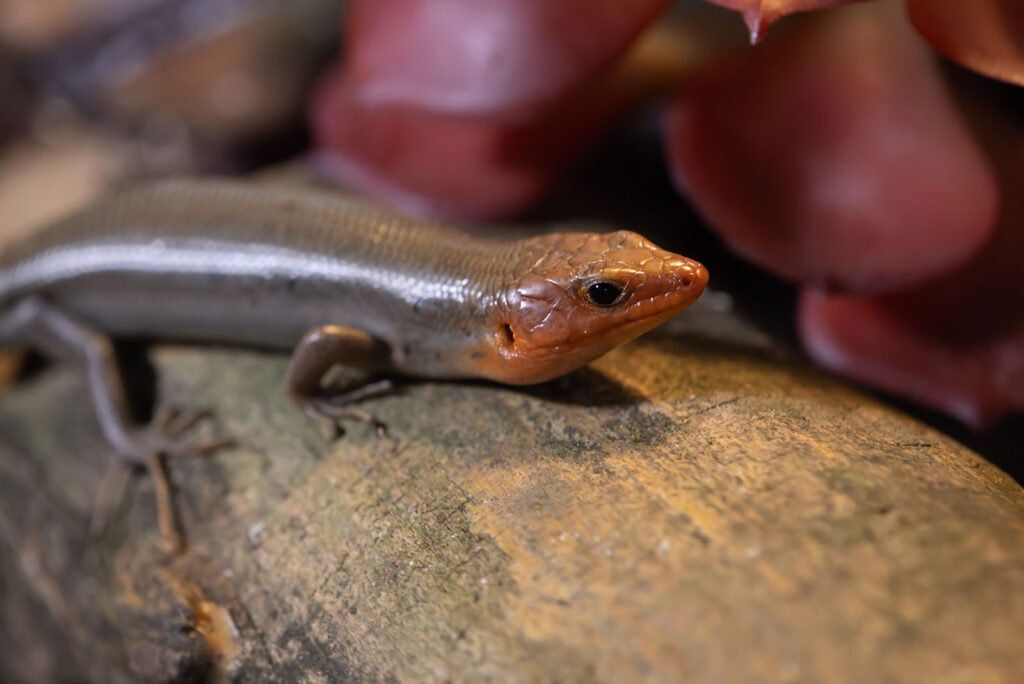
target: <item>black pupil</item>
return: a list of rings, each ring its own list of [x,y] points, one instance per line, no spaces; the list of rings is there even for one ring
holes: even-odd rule
[[[621,290],[613,284],[605,282],[600,282],[589,285],[588,292],[589,299],[599,306],[610,306],[618,300],[621,294]]]

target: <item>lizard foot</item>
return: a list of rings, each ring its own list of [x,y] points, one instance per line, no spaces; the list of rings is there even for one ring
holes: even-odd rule
[[[188,439],[188,434],[208,413],[171,407],[163,407],[150,423],[130,431],[125,442],[111,459],[92,518],[91,529],[95,536],[105,529],[111,511],[119,497],[128,471],[133,468],[143,468],[148,471],[155,484],[159,526],[165,547],[170,553],[184,550],[184,540],[178,528],[171,489],[166,470],[166,458],[191,459],[201,457],[232,444],[232,439],[222,436],[197,441]]]
[[[386,427],[369,412],[355,407],[352,404],[366,398],[387,393],[394,389],[394,384],[386,379],[359,385],[354,388],[324,389],[322,393],[309,397],[305,397],[300,400],[301,408],[311,417],[327,421],[333,430],[335,439],[344,434],[338,422],[342,419],[351,419],[368,424],[381,439],[386,436]]]

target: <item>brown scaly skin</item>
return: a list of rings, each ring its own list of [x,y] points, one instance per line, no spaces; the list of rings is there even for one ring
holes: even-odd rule
[[[487,352],[474,369],[482,377],[509,384],[529,384],[547,381],[587,364],[611,349],[646,332],[685,309],[702,294],[708,279],[707,270],[698,262],[660,248],[634,232],[622,231],[607,234],[563,233],[539,237],[530,241],[544,256],[537,260],[524,257],[516,267],[516,275],[502,294],[501,304],[494,309],[491,326],[495,331],[486,345]],[[611,305],[599,306],[588,295],[588,289],[596,283],[609,283],[621,290],[621,296]]]

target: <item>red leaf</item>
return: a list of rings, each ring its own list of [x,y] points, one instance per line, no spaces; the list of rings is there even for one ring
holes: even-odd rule
[[[973,70],[991,77],[1024,86],[1024,2],[1017,0],[908,0],[909,15],[916,28],[935,48],[951,59]]]
[[[348,21],[349,88],[364,106],[394,105],[473,117],[501,117],[507,120],[529,118],[585,85],[606,69],[666,4],[665,0],[366,0],[353,1]]]
[[[1007,412],[1024,410],[1024,194],[1024,127],[988,120],[985,126],[991,153],[999,168],[1003,198],[1002,216],[992,240],[972,263],[909,292],[874,298],[845,298],[807,292],[802,296],[799,314],[800,334],[809,353],[824,365],[836,371],[951,414],[976,427],[984,427]]]
[[[909,286],[963,263],[986,241],[993,227],[997,202],[996,184],[989,165],[952,103],[929,52],[902,18],[884,5],[870,4],[828,12],[771,35],[765,43],[701,73],[672,105],[667,120],[669,155],[677,183],[736,251],[778,275],[813,285],[857,292],[883,292]]]
[[[334,176],[343,183],[417,215],[481,220],[503,218],[523,211],[551,186],[563,171],[627,110],[646,99],[672,91],[697,53],[680,39],[681,24],[671,23],[645,32],[611,71],[533,119],[516,121],[460,117],[407,108],[367,104],[352,83],[351,64],[338,65],[321,83],[311,111],[317,146]]]
[[[330,172],[342,182],[412,214],[431,217],[484,220],[508,217],[520,212],[536,201],[569,165],[584,150],[628,107],[651,92],[665,86],[659,75],[637,73],[628,59],[620,69],[542,118],[520,125],[463,119],[403,109],[370,107],[354,96],[343,68],[336,69],[323,83],[312,109],[314,131]]]
[[[798,321],[805,350],[818,362],[836,372],[949,414],[976,428],[984,428],[1006,413],[1024,410],[1024,316],[1007,320],[1005,329],[984,342],[965,344],[951,336],[935,336],[928,325],[914,319],[914,311],[882,299],[831,296],[808,290],[801,296]],[[946,324],[953,327],[960,325],[956,314],[951,314]]]
[[[549,175],[537,171],[538,159],[515,159],[514,134],[493,125],[394,109],[380,109],[364,106],[354,95],[340,72],[328,79],[315,102],[312,113],[317,146],[327,152],[323,158],[331,175],[347,185],[413,215],[437,218],[459,217],[484,219],[508,215],[533,202],[546,185]]]

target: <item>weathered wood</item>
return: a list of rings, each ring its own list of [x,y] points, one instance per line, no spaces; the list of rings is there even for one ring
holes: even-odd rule
[[[222,426],[239,444],[206,460],[170,464],[189,549],[177,558],[161,553],[150,481],[134,480],[105,538],[90,544],[86,525],[107,455],[78,373],[55,366],[19,385],[0,402],[0,681],[182,679],[229,675],[240,680],[567,681],[1010,681],[1024,670],[1024,490],[957,443],[786,357],[725,314],[703,308],[555,384],[525,390],[470,383],[415,383],[366,405],[388,424],[392,437],[379,441],[360,425],[336,442],[291,406],[279,387],[284,357],[232,350],[163,347],[153,350],[163,401],[215,407]]]

